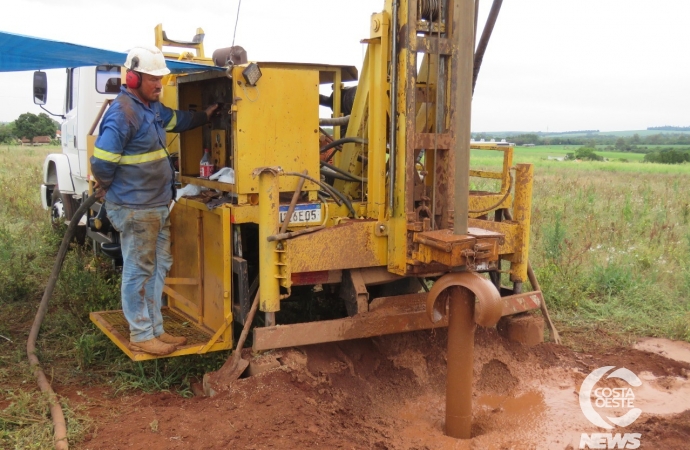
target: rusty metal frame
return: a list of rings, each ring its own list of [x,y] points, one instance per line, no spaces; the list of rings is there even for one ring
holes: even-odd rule
[[[371,301],[369,311],[348,318],[268,327],[254,327],[253,350],[258,351],[362,338],[448,326],[446,315],[436,322],[431,321],[426,309],[428,293],[420,293],[378,298]],[[500,298],[500,306],[501,316],[511,315],[538,309],[543,298],[540,291],[536,291]]]
[[[508,208],[512,203],[513,197],[510,193],[512,176],[511,178],[510,172],[512,165],[514,150],[513,146],[498,146],[493,144],[473,143],[470,146],[470,150],[493,151],[503,152],[502,172],[482,170],[469,170],[470,177],[501,180],[501,186],[499,192],[494,193],[492,192],[470,191],[469,198],[469,217],[474,218],[483,216],[498,209]],[[471,212],[473,211],[482,211],[480,212]]]

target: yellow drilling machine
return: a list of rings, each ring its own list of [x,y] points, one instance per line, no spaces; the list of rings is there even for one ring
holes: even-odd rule
[[[166,331],[187,337],[188,343],[169,356],[198,354],[234,348],[233,327],[244,324],[256,297],[261,311],[254,322],[252,344],[255,351],[329,342],[449,326],[447,432],[450,436],[469,437],[473,335],[476,325],[494,326],[501,318],[540,308],[543,304],[542,292],[522,289],[527,280],[533,171],[531,164],[512,164],[513,148],[509,145],[471,142],[470,119],[475,67],[476,13],[474,0],[385,0],[383,12],[372,14],[361,73],[351,66],[274,62],[249,62],[240,47],[228,48],[212,58],[205,57],[201,38],[188,42],[169,40],[160,26],[156,30],[157,47],[188,47],[180,54],[165,53],[168,58],[189,59],[225,68],[164,78],[164,104],[177,109],[194,110],[219,102],[222,112],[202,128],[168,136],[168,150],[177,157],[179,186],[191,195],[178,199],[171,212],[173,264],[164,288],[167,299],[164,315]],[[92,312],[91,319],[118,347],[135,361],[156,357],[128,349],[128,326],[121,311]],[[499,152],[504,159],[501,171],[471,170],[470,152]],[[206,148],[220,177],[201,178],[199,167]],[[470,179],[492,187],[493,191],[470,191]],[[320,104],[332,107],[332,117],[319,118]],[[321,84],[333,86],[332,96],[320,95]],[[91,150],[96,136],[89,136]]]

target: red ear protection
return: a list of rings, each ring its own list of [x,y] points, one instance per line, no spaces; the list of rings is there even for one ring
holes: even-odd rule
[[[142,83],[142,78],[141,74],[135,71],[139,64],[139,59],[137,56],[133,56],[130,66],[126,73],[126,84],[128,88],[138,89]]]
[[[126,75],[126,84],[128,88],[137,89],[141,86],[142,80],[141,74],[135,71],[131,70],[127,70]]]

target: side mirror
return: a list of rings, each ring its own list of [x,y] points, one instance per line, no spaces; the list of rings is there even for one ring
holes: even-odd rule
[[[47,75],[45,72],[37,71],[34,72],[33,85],[33,100],[35,104],[40,105],[45,105],[47,102]]]

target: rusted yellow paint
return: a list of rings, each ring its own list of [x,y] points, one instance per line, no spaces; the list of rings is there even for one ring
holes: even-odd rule
[[[260,310],[264,312],[275,312],[280,310],[280,298],[278,273],[278,256],[276,252],[277,241],[269,242],[267,238],[272,235],[277,234],[279,229],[279,178],[276,172],[269,168],[265,168],[258,174],[259,188],[259,270]]]
[[[87,177],[91,178],[91,167],[90,160],[94,153],[95,143],[97,136],[95,135],[87,135]]]
[[[469,217],[479,217],[493,211],[500,209],[509,208],[512,203],[512,195],[505,195],[511,188],[511,182],[512,178],[510,173],[512,166],[513,154],[514,150],[512,146],[498,146],[491,144],[477,143],[473,143],[470,148],[474,150],[495,151],[499,151],[504,153],[502,167],[502,171],[498,172],[482,170],[470,170],[471,177],[501,180],[501,187],[498,193],[480,192],[470,192],[469,203]]]
[[[398,114],[397,120],[395,153],[396,167],[395,173],[389,175],[393,177],[393,208],[388,213],[388,258],[387,265],[390,272],[402,275],[407,272],[408,246],[407,230],[406,201],[407,196],[413,194],[406,191],[406,149],[408,141],[407,136],[407,123],[410,118],[406,117],[405,113],[409,96],[413,96],[415,92],[405,92],[408,81],[408,66],[415,65],[411,53],[402,49],[400,44],[397,61],[390,62],[397,65],[397,85],[398,93],[395,100]],[[409,23],[407,1],[401,1],[398,11],[398,30],[405,30],[414,24]],[[386,11],[392,11],[392,0],[386,0]],[[406,38],[403,31],[400,36],[400,41],[404,42]]]
[[[369,96],[371,88],[369,80],[371,79],[370,60],[370,50],[367,50],[364,63],[360,77],[355,98],[346,133],[347,137],[364,137],[367,133],[367,121],[371,118],[366,114]],[[335,158],[336,165],[342,169],[359,176],[362,174],[362,163],[357,158],[363,154],[364,145],[357,143],[348,143],[343,145],[342,151],[336,153]],[[361,184],[339,180],[334,181],[334,187],[345,194],[357,199],[361,194]],[[340,130],[340,127],[334,127],[334,139],[341,137],[335,132]],[[334,95],[334,104],[340,101],[340,95]]]
[[[208,338],[208,342],[198,343],[199,339],[194,339],[197,343],[190,345],[185,345],[169,355],[159,356],[138,352],[133,352],[128,348],[129,341],[129,337],[128,333],[122,334],[110,324],[108,319],[102,315],[102,312],[92,312],[89,316],[91,321],[119,348],[131,359],[135,361],[141,361],[168,357],[172,357],[211,352],[225,350],[233,348],[233,344],[232,339],[224,339],[228,334],[227,330],[232,328],[232,316],[226,317],[226,323],[225,330],[220,337],[211,334],[210,332],[190,323],[188,326],[196,329],[197,337],[201,336]],[[125,320],[121,311],[105,312],[105,314],[119,313],[123,322]]]
[[[307,170],[309,175],[318,178],[319,170],[318,148],[319,144],[318,116],[319,88],[319,70],[296,64],[291,68],[273,67],[269,64],[261,64],[262,75],[256,86],[246,86],[242,72],[246,66],[234,66],[233,71],[237,112],[233,127],[235,152],[234,156],[235,168],[236,192],[240,194],[259,193],[259,179],[252,176],[252,172],[259,167],[280,167],[286,172],[300,172]],[[280,177],[279,182],[281,192],[291,192],[294,188],[295,182],[292,177]],[[319,190],[315,183],[305,182],[303,191]]]
[[[376,220],[347,220],[336,226],[331,227],[309,234],[304,235],[285,241],[286,256],[290,271],[293,273],[381,266],[386,264],[387,248],[387,238],[376,236],[375,232]]]
[[[123,341],[117,337],[109,330],[96,321],[91,321],[121,350],[133,361],[143,361],[162,358],[159,356],[138,352],[135,353],[130,350],[125,341]],[[230,340],[229,342],[217,342],[210,346],[205,345],[187,346],[163,357],[172,357],[189,355],[233,349],[233,344]]]
[[[512,195],[508,194],[507,196],[502,192],[495,194],[470,195],[469,202],[469,217],[479,217],[497,209],[508,208],[512,205]],[[480,212],[474,212],[472,211],[482,211]]]
[[[515,282],[524,282],[527,278],[527,271],[529,251],[529,241],[531,217],[531,206],[533,179],[533,166],[530,164],[518,164],[516,169],[515,192],[515,200],[513,206],[513,218],[519,225],[519,231],[517,235],[517,240],[521,253],[520,261],[516,262],[511,265],[511,280]]]
[[[343,80],[342,73],[339,69],[333,73],[334,77],[333,81],[334,91],[337,91],[337,95],[334,95],[333,106],[334,113],[332,117],[341,117],[341,106],[342,102],[341,100],[340,89],[336,89],[336,87],[341,87]],[[341,134],[341,127],[334,127],[333,131],[333,135],[334,139],[338,139],[342,137]]]
[[[232,226],[230,218],[230,209],[224,208],[218,211],[221,216],[223,231],[222,237],[223,277],[223,291],[222,296],[223,312],[225,321],[228,325],[222,335],[224,342],[233,342],[233,320],[232,297],[232,257],[233,253],[232,242]]]
[[[385,219],[386,205],[386,147],[387,143],[386,132],[389,98],[387,94],[389,83],[385,73],[388,66],[389,44],[388,38],[390,23],[390,19],[387,12],[372,15],[371,35],[367,52],[369,94],[368,99],[368,126],[367,130],[368,146],[367,156],[369,163],[367,169],[367,177],[369,181],[367,188],[367,217],[381,221]]]
[[[231,292],[231,259],[228,255],[232,255],[229,211],[221,208],[209,211],[205,204],[189,200],[182,200],[171,210],[173,266],[169,275],[173,282],[165,285],[165,290],[169,298],[169,307],[189,317],[206,329],[215,330],[222,324],[224,318],[231,310],[230,296],[224,298],[224,292]],[[174,282],[176,278],[187,280],[184,284]]]

